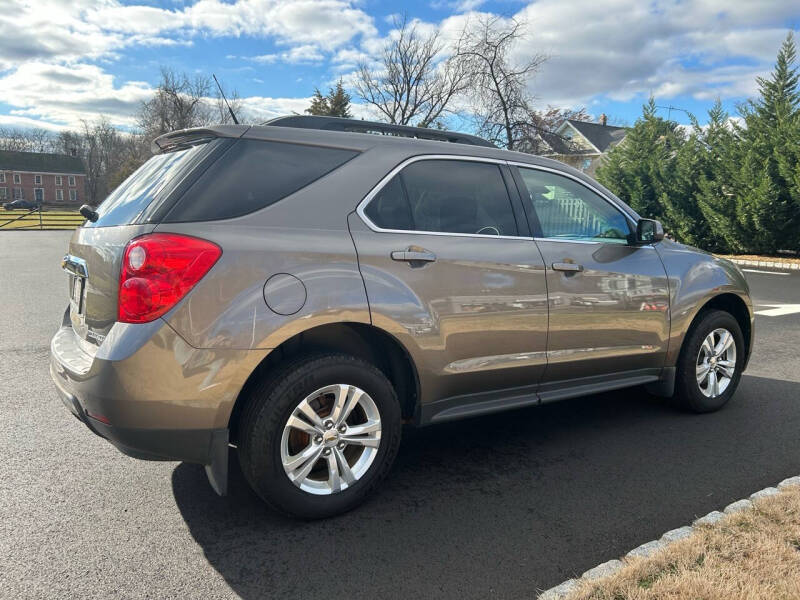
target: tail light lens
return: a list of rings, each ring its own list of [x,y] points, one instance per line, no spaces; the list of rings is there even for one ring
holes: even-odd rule
[[[143,323],[152,321],[163,315],[176,305],[211,268],[222,254],[221,248],[212,242],[188,236],[165,233],[154,233],[137,238],[128,243],[124,254],[119,282],[118,321],[126,323]]]

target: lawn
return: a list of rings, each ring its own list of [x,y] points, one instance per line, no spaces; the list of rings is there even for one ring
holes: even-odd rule
[[[699,525],[690,537],[673,543],[648,558],[626,558],[624,567],[615,574],[604,579],[583,582],[575,592],[566,596],[566,600],[624,600],[681,599],[727,600],[764,599],[775,600],[800,598],[800,486],[787,486],[779,494],[756,500],[751,508],[728,515],[714,525]]]
[[[49,210],[45,208],[41,213],[41,222],[39,211],[31,212],[27,210],[4,210],[0,207],[0,231],[19,229],[67,230],[74,229],[82,224],[86,219],[76,210]]]

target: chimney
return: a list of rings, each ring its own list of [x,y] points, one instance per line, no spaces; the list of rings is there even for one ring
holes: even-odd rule
[[[607,115],[604,113],[602,113],[599,118],[599,124],[603,125],[601,126],[606,126],[607,124]]]

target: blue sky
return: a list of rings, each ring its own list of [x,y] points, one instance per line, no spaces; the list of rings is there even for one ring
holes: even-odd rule
[[[438,30],[447,41],[477,12],[513,16],[526,22],[526,36],[514,52],[520,58],[543,52],[550,57],[530,84],[539,106],[585,107],[591,115],[608,114],[613,121],[633,123],[649,95],[655,95],[658,104],[692,111],[703,121],[708,108],[718,96],[733,113],[737,103],[755,94],[755,76],[766,74],[787,31],[800,28],[800,3],[786,1],[674,0],[551,0],[482,2],[478,0],[428,0],[400,3],[369,0],[302,0],[278,2],[271,0],[5,0],[0,20],[0,31],[16,33],[0,37],[0,125],[68,128],[103,115],[120,127],[132,127],[137,109],[157,84],[161,65],[192,73],[216,74],[230,90],[236,88],[252,120],[305,109],[314,87],[325,89],[340,77],[347,83],[359,60],[373,61],[392,29],[392,17],[401,9],[424,30]],[[673,110],[672,118],[687,123],[686,114]]]

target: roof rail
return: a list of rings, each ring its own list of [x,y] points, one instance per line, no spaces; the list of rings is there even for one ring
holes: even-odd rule
[[[416,127],[337,117],[294,115],[273,118],[262,125],[347,132],[365,133],[439,141],[489,147],[495,147],[492,143],[479,137],[467,134],[434,129]]]

